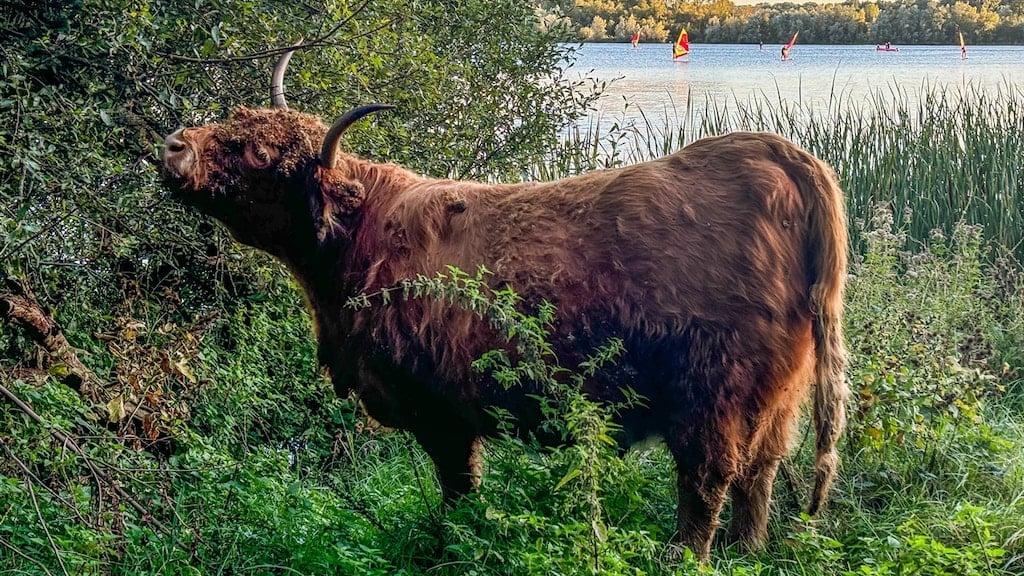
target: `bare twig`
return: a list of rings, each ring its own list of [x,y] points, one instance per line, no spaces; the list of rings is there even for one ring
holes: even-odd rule
[[[386,534],[392,533],[371,510],[362,502],[357,500],[351,491],[336,489],[335,494],[346,502],[349,510],[355,513],[377,529]]]
[[[75,505],[65,499],[55,490],[47,485],[32,472],[24,462],[15,455],[5,443],[0,442],[0,446],[2,446],[8,458],[16,464],[20,468],[30,481],[34,482],[48,490],[53,498],[72,511],[82,524],[88,524]]]
[[[18,254],[22,249],[42,235],[48,233],[60,225],[67,219],[75,215],[79,208],[76,205],[67,212],[51,218],[39,227],[39,229],[11,248],[0,252],[0,261],[10,260],[14,256]]]
[[[197,64],[212,65],[225,65],[264,59],[271,57],[278,57],[287,52],[292,51],[305,50],[316,47],[329,46],[333,44],[329,40],[364,10],[369,5],[369,0],[365,0],[355,8],[351,14],[340,21],[320,36],[296,45],[259,51],[240,56],[217,58],[199,58],[157,51],[156,54],[170,60]],[[372,29],[351,36],[348,40],[353,40],[370,35],[401,20],[401,18],[395,20],[390,20]]]
[[[260,51],[241,56],[218,58],[199,58],[155,51],[157,55],[173,60],[183,62],[208,65],[222,65],[239,63],[268,58],[268,57],[279,56],[289,51],[296,50],[303,50],[315,46],[315,42],[310,42],[299,45]]]
[[[361,4],[356,7],[348,17],[342,20],[327,32],[314,41],[321,42],[333,36],[339,30],[354,18],[368,6],[370,0],[364,0]]]
[[[37,516],[62,572],[66,576],[70,576],[61,556],[60,550],[57,546],[52,537],[48,528],[46,520],[43,516],[41,509],[39,507],[34,488],[32,483],[28,481],[27,485],[30,497]]]
[[[15,547],[10,543],[1,537],[0,538],[0,544],[10,550],[16,555],[34,564],[44,571],[48,576],[53,576],[53,574],[39,561],[30,557]]]
[[[792,465],[787,459],[783,459],[780,463],[779,470],[789,490],[789,505],[792,510],[800,511],[801,507],[799,495],[805,491],[797,485],[797,481],[798,473],[794,470]]]
[[[430,504],[423,478],[421,476],[419,468],[415,459],[415,452],[412,447],[411,442],[408,438],[405,444],[407,450],[406,451],[410,459],[410,463],[416,479],[420,493],[429,516],[435,526],[441,526],[441,520],[438,514]]]

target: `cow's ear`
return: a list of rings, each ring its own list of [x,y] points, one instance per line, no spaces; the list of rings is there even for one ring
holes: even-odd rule
[[[328,170],[320,168],[317,173],[313,203],[314,216],[318,229],[318,234],[321,240],[340,234],[347,233],[353,219],[362,206],[366,194],[364,186],[360,181],[349,178],[339,170]]]
[[[360,208],[365,198],[365,188],[361,182],[346,177],[337,170],[321,170],[320,187],[325,203],[331,206],[331,209],[339,215],[349,216]]]

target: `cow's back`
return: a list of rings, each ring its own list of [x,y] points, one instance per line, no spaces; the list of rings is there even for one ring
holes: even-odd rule
[[[799,192],[784,170],[759,149],[714,139],[658,160],[619,169],[601,171],[550,183],[500,186],[449,181],[429,181],[409,189],[379,212],[376,235],[388,239],[374,258],[372,281],[363,288],[370,293],[415,275],[433,276],[453,265],[471,274],[484,265],[490,272],[493,286],[509,285],[531,306],[546,300],[557,306],[559,318],[554,337],[563,365],[572,366],[612,336],[622,338],[632,350],[598,388],[615,389],[617,382],[647,388],[645,382],[657,380],[668,359],[685,362],[687,353],[679,348],[694,345],[695,335],[714,334],[729,341],[734,355],[769,364],[809,340],[808,274],[806,258],[806,214]],[[366,313],[365,333],[422,370],[456,380],[471,377],[470,362],[489,349],[507,346],[483,318],[443,303],[421,300]]]

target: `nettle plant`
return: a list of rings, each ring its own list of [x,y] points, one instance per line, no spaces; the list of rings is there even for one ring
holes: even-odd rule
[[[847,336],[851,353],[850,378],[856,395],[847,435],[851,449],[875,452],[884,462],[893,450],[908,449],[926,454],[931,465],[943,450],[949,455],[971,453],[983,458],[987,450],[998,450],[1001,444],[982,419],[985,399],[1005,391],[999,380],[992,341],[1002,313],[996,283],[984,268],[985,254],[981,228],[960,223],[949,237],[935,231],[917,250],[909,250],[906,232],[895,227],[892,212],[879,207],[861,235],[867,247],[863,257],[853,264],[847,291]]]
[[[377,304],[385,306],[397,299],[429,298],[473,312],[505,337],[510,348],[489,350],[473,363],[474,371],[487,375],[508,389],[528,381],[540,386],[546,395],[535,397],[547,419],[541,428],[546,433],[559,435],[565,442],[563,466],[552,492],[565,494],[562,523],[585,526],[579,552],[586,554],[593,569],[601,570],[603,553],[601,549],[608,539],[602,506],[602,493],[615,478],[617,442],[612,437],[618,428],[611,418],[622,405],[592,402],[581,391],[583,382],[617,360],[624,350],[622,339],[611,338],[577,366],[571,368],[560,365],[551,342],[551,327],[556,318],[555,305],[541,301],[532,315],[523,311],[523,300],[510,285],[495,290],[487,282],[490,271],[481,266],[473,276],[450,265],[446,272],[432,277],[421,276],[403,281],[394,287],[350,299],[346,304],[352,308],[365,308]],[[512,415],[496,406],[492,410],[509,438],[515,425]],[[489,507],[487,515],[490,521],[514,520]],[[627,394],[627,404],[642,403],[644,398]]]

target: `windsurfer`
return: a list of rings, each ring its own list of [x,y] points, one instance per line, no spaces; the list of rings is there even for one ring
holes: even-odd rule
[[[793,34],[788,43],[783,46],[781,51],[782,61],[788,60],[791,48],[795,45],[799,31],[798,31]]]
[[[689,53],[690,47],[687,33],[685,29],[681,29],[680,33],[676,41],[673,45],[673,60],[685,56]]]

